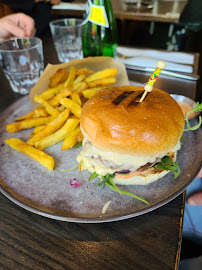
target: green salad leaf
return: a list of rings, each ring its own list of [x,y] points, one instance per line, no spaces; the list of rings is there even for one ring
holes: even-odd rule
[[[199,128],[201,126],[202,122],[202,118],[200,115],[199,118],[199,123],[196,125],[192,127],[190,126],[188,116],[193,112],[201,112],[202,110],[202,102],[201,105],[198,101],[196,107],[189,111],[186,115],[185,120],[187,125],[187,129],[186,129],[183,131],[195,130]]]
[[[64,170],[59,170],[62,172],[70,171],[75,169],[80,166],[83,162],[82,160],[79,164],[72,168]]]
[[[121,194],[124,194],[135,198],[143,202],[148,205],[150,205],[150,203],[142,198],[132,193],[125,191],[124,191],[120,189],[118,189]],[[113,185],[112,185],[108,182],[106,182],[106,185],[110,188],[115,191],[117,191],[114,187]]]
[[[108,187],[122,195],[123,194],[133,197],[149,205],[150,205],[150,203],[142,198],[132,193],[119,189],[115,184],[113,180],[113,179],[115,176],[115,174],[108,174],[102,177],[102,181],[99,184],[99,185],[106,184]]]
[[[99,186],[101,186],[111,179],[113,179],[115,176],[115,174],[108,174],[110,173],[106,174],[108,175],[102,176],[102,180],[99,184]]]
[[[175,179],[181,172],[180,168],[179,167],[177,162],[175,163],[171,160],[169,156],[164,156],[161,160],[161,161],[155,164],[154,167],[156,169],[160,169],[168,171],[172,171],[174,173],[175,177],[172,179]]]
[[[89,178],[88,180],[90,180],[95,178],[99,175],[95,172],[93,172]]]
[[[77,142],[77,147],[81,147],[82,146],[82,142]]]

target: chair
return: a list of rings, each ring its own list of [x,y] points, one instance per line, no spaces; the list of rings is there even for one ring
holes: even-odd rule
[[[174,26],[174,30],[169,42],[167,44],[167,49],[170,50],[177,50],[175,51],[182,50],[180,51],[188,50],[192,51],[191,47],[189,50],[189,46],[188,43],[193,44],[194,37],[202,28],[202,1],[200,0],[189,0],[187,4],[181,14],[179,21],[179,23]],[[189,41],[192,40],[191,42]]]

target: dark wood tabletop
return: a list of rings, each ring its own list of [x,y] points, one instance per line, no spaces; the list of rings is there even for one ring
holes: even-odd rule
[[[95,270],[110,269],[125,269],[129,270],[136,269],[153,269],[158,270],[178,269],[178,265],[180,257],[181,240],[185,198],[185,193],[183,193],[165,205],[149,213],[133,218],[121,221],[97,224],[90,224],[72,223],[54,220],[32,213],[20,207],[9,200],[2,194],[0,194],[0,207],[1,211],[0,226],[0,261],[1,269],[14,269],[23,270],[32,269],[36,270],[41,269],[72,269],[76,270],[97,269]],[[1,112],[21,96],[12,91],[1,69],[0,78],[1,83],[0,100],[0,108]],[[193,90],[196,82],[163,77],[162,83],[166,84],[165,90],[176,92],[183,89],[184,93],[188,93]],[[58,63],[52,42],[44,40],[45,65],[49,62],[53,63]],[[146,73],[134,72],[128,72],[130,80],[137,81],[145,81]],[[159,81],[158,87],[162,86]]]
[[[171,1],[163,0],[154,0],[152,4],[148,6],[142,4],[141,8],[137,9],[135,4],[131,3],[133,1],[115,0],[111,0],[115,17],[118,19],[123,20],[148,21],[164,22],[171,23],[178,23],[179,21],[180,15],[186,4],[188,0],[175,0]],[[85,10],[79,9],[75,10],[72,6],[72,9],[64,9],[58,5],[55,10],[53,6],[52,12],[55,14],[65,16],[83,16]],[[86,3],[86,0],[76,0],[71,3]],[[131,4],[124,4],[129,3]]]
[[[182,194],[174,200],[166,205],[150,213],[138,217],[112,223],[94,224],[85,224],[71,223],[53,220],[34,214],[23,209],[16,205],[0,194],[0,204],[1,214],[0,231],[1,269],[12,269],[25,270],[32,269],[36,270],[41,269],[70,269],[79,270],[94,269],[98,270],[109,269],[126,269],[130,270],[137,269],[151,269],[162,270],[177,269],[179,260],[181,241],[182,223],[184,207],[184,195]]]

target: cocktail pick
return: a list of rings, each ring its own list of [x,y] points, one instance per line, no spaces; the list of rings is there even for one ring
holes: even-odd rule
[[[15,43],[17,49],[18,48],[19,50],[19,45],[17,39],[17,38],[14,39]]]
[[[139,102],[142,102],[146,96],[149,91],[150,93],[153,89],[153,85],[156,81],[157,80],[160,73],[166,66],[166,63],[163,61],[161,60],[157,62],[157,67],[156,69],[146,84],[145,83],[144,90],[145,90]]]

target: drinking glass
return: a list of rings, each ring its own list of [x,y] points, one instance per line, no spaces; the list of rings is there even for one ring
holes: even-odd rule
[[[69,18],[71,19],[63,19],[57,20],[50,22],[50,27],[55,47],[57,52],[58,58],[60,62],[68,62],[73,59],[79,59],[83,58],[82,45],[82,24],[83,20],[81,19]]]
[[[13,91],[24,95],[29,93],[32,88],[38,81],[44,69],[43,50],[42,45],[42,41],[38,38],[32,37],[34,38],[16,38],[0,42],[0,62],[4,72],[11,86]]]

